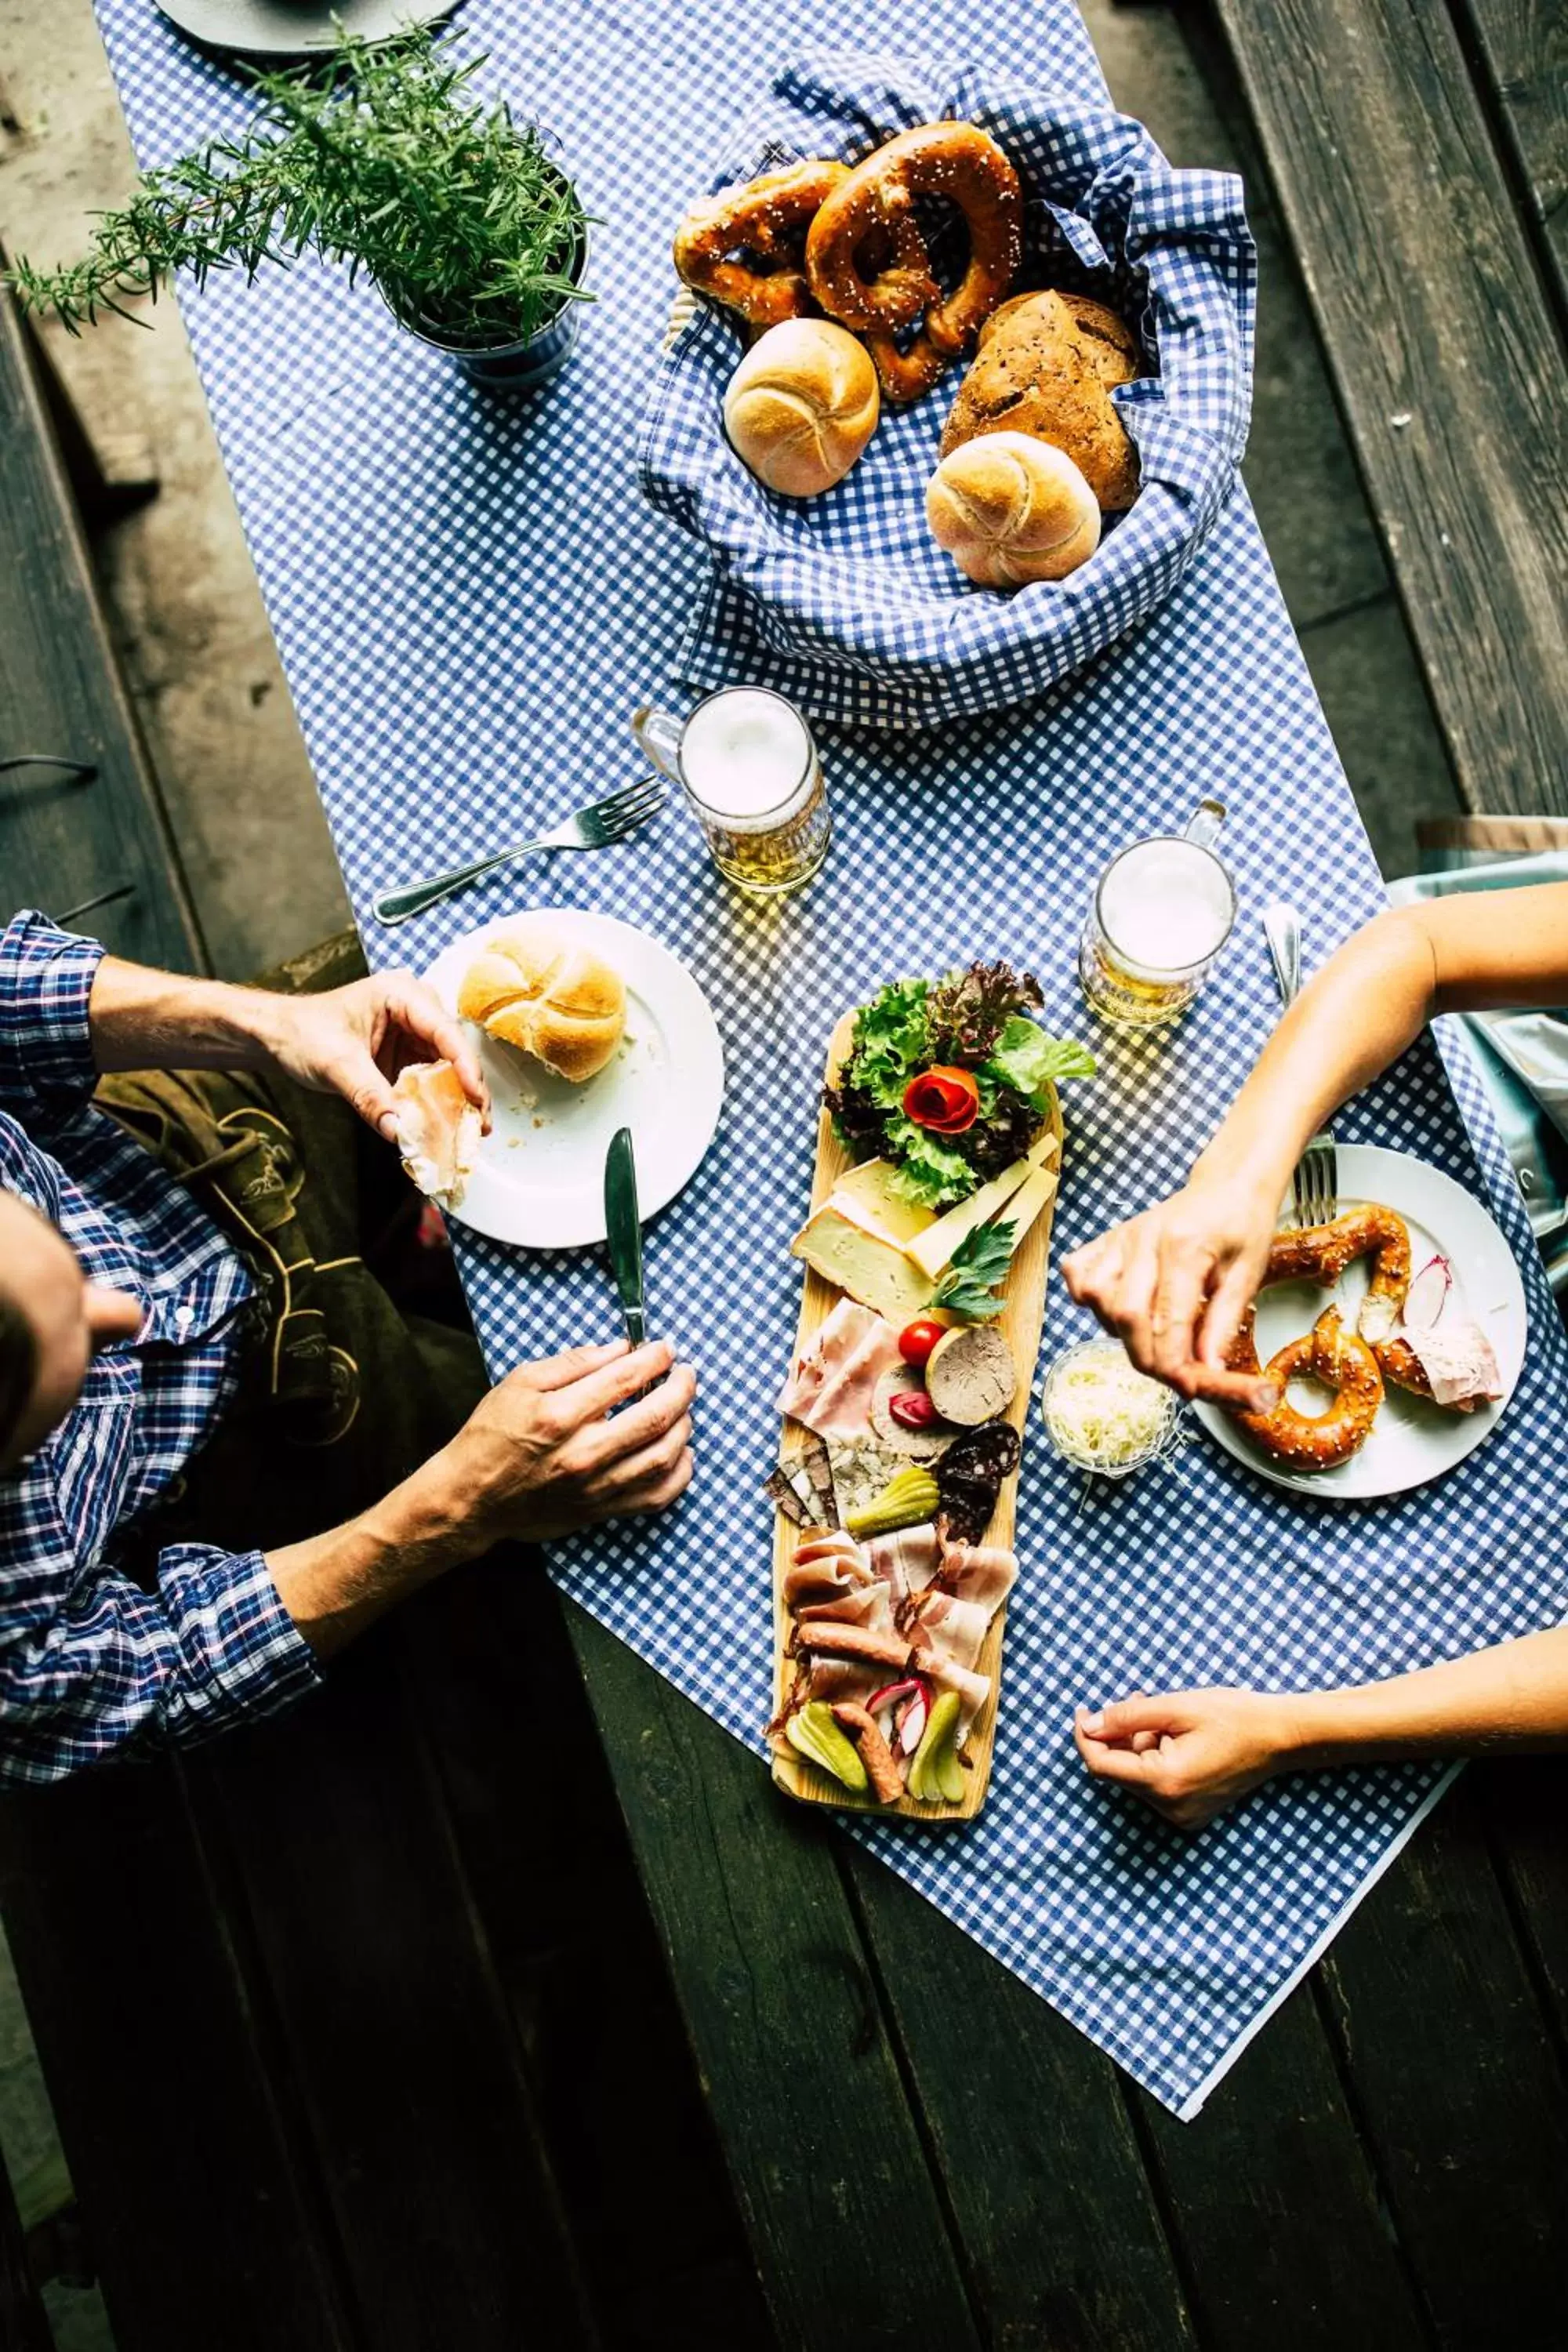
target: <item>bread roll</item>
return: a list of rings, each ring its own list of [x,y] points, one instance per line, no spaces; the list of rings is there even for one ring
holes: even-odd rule
[[[480,1024],[492,1038],[531,1054],[563,1078],[580,1084],[601,1071],[614,1055],[625,1028],[626,995],[621,976],[590,949],[560,932],[546,917],[520,922],[490,936],[463,978],[458,999],[458,1015]]]
[[[1095,551],[1100,535],[1100,509],[1080,470],[1063,451],[1021,432],[992,432],[963,446],[942,459],[926,489],[926,511],[932,532],[969,579],[982,585],[1003,588],[1064,578]]]
[[[975,359],[965,377],[942,436],[942,457],[981,436],[1001,430],[1032,435],[1067,452],[1088,481],[1104,512],[1130,509],[1140,487],[1136,454],[1110,396],[1113,387],[1134,379],[1141,371],[1136,340],[1113,311],[1084,297],[1048,291],[1018,296],[997,307],[981,331]]]
[[[844,328],[827,320],[793,318],[769,329],[744,356],[731,380],[724,400],[725,431],[741,459],[766,486],[788,497],[811,497],[840,481],[856,463],[876,427],[880,409],[877,373],[864,346]]]

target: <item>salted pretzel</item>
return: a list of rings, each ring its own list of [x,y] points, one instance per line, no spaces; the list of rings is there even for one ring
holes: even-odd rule
[[[826,198],[807,231],[805,265],[811,291],[825,310],[864,336],[888,397],[906,403],[921,395],[963,351],[1005,293],[1021,257],[1023,198],[1016,173],[1001,147],[976,125],[945,121],[904,131],[861,162]],[[914,213],[917,198],[945,196],[964,215],[971,239],[968,264],[957,288],[944,298],[935,279]],[[894,338],[923,320],[908,349],[901,351]]]
[[[1359,1335],[1371,1345],[1384,1382],[1429,1398],[1432,1394],[1429,1379],[1409,1342],[1394,1336],[1411,1279],[1411,1252],[1407,1227],[1396,1213],[1385,1207],[1372,1205],[1351,1211],[1328,1223],[1279,1234],[1271,1248],[1264,1286],[1294,1278],[1331,1286],[1354,1259],[1371,1254],[1374,1261],[1358,1319]]]
[[[814,307],[801,261],[806,230],[826,198],[850,175],[849,167],[835,160],[805,160],[695,203],[677,229],[673,249],[676,270],[685,284],[734,310],[759,330],[810,312]]]
[[[1265,1369],[1259,1367],[1255,1340],[1255,1308],[1249,1307],[1225,1359],[1232,1370],[1277,1381],[1281,1391],[1280,1402],[1269,1412],[1237,1412],[1235,1418],[1255,1441],[1281,1464],[1314,1471],[1331,1468],[1353,1456],[1368,1436],[1384,1397],[1384,1382],[1373,1349],[1359,1335],[1343,1330],[1337,1309],[1331,1307],[1319,1318],[1311,1331],[1279,1349]],[[1306,1416],[1290,1404],[1283,1392],[1289,1381],[1310,1376],[1335,1392],[1330,1410],[1320,1417]]]

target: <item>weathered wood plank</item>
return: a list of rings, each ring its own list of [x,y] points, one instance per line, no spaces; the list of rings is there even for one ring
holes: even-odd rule
[[[328,1688],[285,1718],[237,1732],[189,1760],[190,1789],[216,1853],[221,1837],[248,1906],[264,1979],[367,2341],[380,2352],[569,2352],[598,2343],[510,2028],[454,1854],[437,1787],[404,1699],[398,1626],[377,1628],[335,1667]]]
[[[1215,2352],[1321,2352],[1329,2345],[1376,2347],[1378,2352],[1418,2352],[1428,2342],[1414,2290],[1382,2206],[1379,2182],[1357,2134],[1309,1987],[1303,1986],[1283,2004],[1191,2123],[1182,2124],[1142,2092],[1134,2095],[1161,2176],[1167,2211],[1187,2257],[1200,2338]]]
[[[25,2239],[11,2183],[4,2163],[0,2163],[0,2342],[11,2352],[53,2352],[53,2337],[47,2317],[29,2273]]]
[[[1263,143],[1465,803],[1473,808],[1568,810],[1568,385],[1556,327],[1449,14],[1422,0],[1215,0]]]
[[[1390,2206],[1442,2343],[1460,2352],[1483,2342],[1544,2340],[1560,2331],[1563,2283],[1568,2277],[1568,2105],[1555,2051],[1499,1891],[1474,1795],[1462,1779],[1338,1937],[1322,1964],[1321,1983],[1342,2044],[1345,2070],[1384,2179]]]
[[[82,538],[11,299],[0,291],[0,760],[42,751],[96,766],[97,777],[86,783],[40,769],[0,773],[0,920],[20,903],[37,903],[57,915],[103,894],[115,893],[82,921],[122,954],[154,964],[189,968],[197,951],[145,758],[109,640]]]
[[[7,1935],[119,2352],[158,2352],[222,2341],[226,2352],[350,2352],[351,2343],[326,2244],[300,2182],[300,2155],[279,2112],[224,1915],[220,1912],[170,1766],[101,1770],[52,1789],[0,1798],[0,1895]]]
[[[1470,1767],[1469,1774],[1504,1882],[1510,1894],[1560,2043],[1568,2043],[1568,1756],[1500,1759]]]
[[[837,1864],[831,1822],[784,1802],[755,1759],[583,1612],[571,1608],[566,1618],[723,2146],[780,2341],[788,2352],[836,2352],[940,2343],[946,2352],[977,2352],[980,2338]]]
[[[509,1548],[434,1592],[408,1630],[420,1664],[411,1691],[439,1769],[462,1865],[516,2029],[531,2087],[606,2342],[624,2348],[708,2344],[771,2352],[775,2343],[719,2147],[554,1592],[535,1554]]]
[[[1113,2065],[1059,2016],[877,1861],[847,1844],[846,1856],[869,1943],[963,2243],[971,2284],[997,2352],[1102,2352],[1114,2346],[1183,2352],[1197,2341]]]
[[[1489,78],[1500,116],[1531,208],[1546,265],[1552,274],[1560,302],[1568,309],[1568,16],[1560,0],[1455,0]]]

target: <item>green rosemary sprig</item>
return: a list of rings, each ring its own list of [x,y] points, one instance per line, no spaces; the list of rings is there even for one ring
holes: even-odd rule
[[[149,172],[126,206],[100,215],[90,252],[76,264],[47,270],[20,257],[9,277],[26,308],[53,312],[72,333],[107,310],[127,317],[126,300],[156,292],[181,268],[201,283],[212,270],[240,268],[251,280],[267,259],[286,264],[309,249],[370,275],[400,318],[442,340],[476,349],[525,340],[569,299],[588,299],[571,275],[587,223],[575,190],[544,149],[536,126],[516,124],[505,102],[486,106],[465,87],[485,59],[449,63],[427,28],[414,28],[374,47],[338,30],[334,50],[321,66],[254,76],[261,109],[242,136],[212,141],[173,163]]]

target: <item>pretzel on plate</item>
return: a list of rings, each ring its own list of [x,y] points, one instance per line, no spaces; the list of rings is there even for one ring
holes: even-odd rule
[[[673,249],[676,270],[685,284],[738,312],[759,330],[812,311],[813,305],[801,259],[805,232],[826,197],[849,175],[848,166],[831,159],[805,160],[742,185],[727,188],[693,205],[676,231]]]
[[[889,398],[906,402],[921,396],[961,352],[1005,294],[1021,257],[1023,198],[1016,173],[1002,148],[976,125],[945,121],[904,131],[866,158],[825,199],[806,235],[805,267],[811,291],[825,310],[865,336]],[[971,239],[968,264],[957,287],[944,298],[934,278],[914,213],[917,198],[945,196],[963,213]],[[901,352],[893,338],[924,319],[909,349]]]
[[[1333,1467],[1353,1456],[1369,1434],[1384,1396],[1384,1381],[1372,1348],[1356,1334],[1343,1330],[1337,1309],[1327,1307],[1310,1333],[1286,1343],[1263,1369],[1258,1364],[1254,1328],[1255,1308],[1249,1307],[1225,1359],[1231,1370],[1274,1379],[1281,1388],[1280,1402],[1269,1412],[1238,1412],[1235,1417],[1254,1441],[1281,1464],[1316,1472]],[[1306,1416],[1290,1404],[1283,1392],[1290,1379],[1311,1377],[1336,1393],[1328,1412],[1319,1417]]]
[[[1394,1336],[1412,1276],[1408,1228],[1394,1211],[1375,1204],[1350,1211],[1328,1223],[1282,1234],[1273,1243],[1264,1279],[1265,1285],[1299,1278],[1331,1286],[1355,1258],[1371,1254],[1374,1262],[1357,1322],[1361,1337],[1371,1345],[1384,1382],[1428,1398],[1432,1395],[1429,1379],[1407,1340]]]

